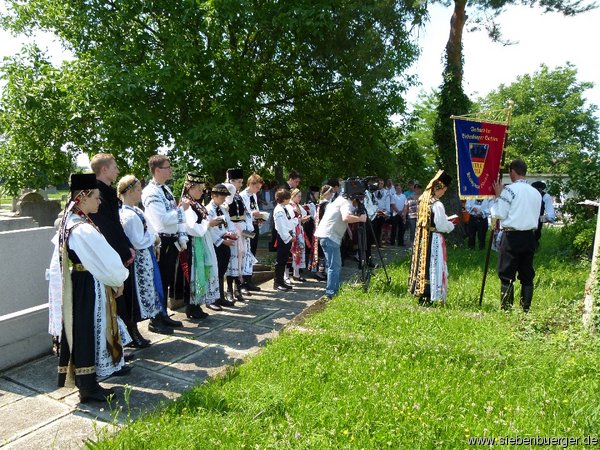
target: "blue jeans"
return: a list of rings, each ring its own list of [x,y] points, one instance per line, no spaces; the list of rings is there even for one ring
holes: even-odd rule
[[[326,258],[327,282],[325,295],[332,296],[336,294],[339,289],[341,266],[341,257],[340,244],[337,243],[329,238],[319,238],[320,244],[324,252]]]

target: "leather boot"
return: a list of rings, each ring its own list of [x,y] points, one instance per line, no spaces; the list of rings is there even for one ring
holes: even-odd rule
[[[273,289],[280,291],[285,292],[289,291],[289,288],[285,283],[283,279],[283,275],[285,268],[285,266],[277,266],[276,264],[275,269],[275,273]]]
[[[243,295],[248,294],[248,290],[244,288],[240,282],[240,281],[236,280],[235,285],[235,290],[234,292],[235,300],[241,302],[245,302],[246,300]]]
[[[173,329],[164,325],[159,315],[157,317],[150,319],[150,321],[148,325],[148,330],[154,333],[169,335],[173,334]]]
[[[81,403],[86,403],[90,401],[103,402],[107,402],[109,396],[114,395],[114,390],[112,389],[103,388],[100,384],[96,383],[96,386],[87,389],[81,388],[79,390],[79,398]]]
[[[145,348],[149,347],[151,342],[143,337],[139,331],[137,327],[137,322],[132,321],[127,324],[127,329],[132,339],[132,341],[126,346],[133,348]]]
[[[501,284],[501,309],[508,310],[512,309],[514,301],[514,285],[512,282],[508,283],[503,281]]]
[[[248,291],[257,291],[255,292],[261,291],[261,288],[253,283],[251,279],[252,279],[252,276],[250,275],[248,276],[244,276],[244,282],[245,286]]]
[[[180,321],[175,320],[171,319],[168,315],[163,315],[162,314],[161,319],[164,325],[175,328],[176,327],[182,327],[183,323]]]
[[[534,287],[533,285],[529,285],[527,286],[522,286],[521,289],[521,296],[520,303],[522,307],[524,312],[526,313],[529,311],[531,304],[533,295]]]
[[[187,306],[186,304],[186,317],[189,319],[202,319],[208,316],[208,314],[203,311],[199,305],[188,304]]]

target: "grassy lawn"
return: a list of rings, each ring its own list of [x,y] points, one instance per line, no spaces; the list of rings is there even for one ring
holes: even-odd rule
[[[196,387],[160,412],[133,423],[112,438],[92,445],[96,448],[390,448],[469,448],[467,438],[477,436],[577,436],[598,435],[600,423],[600,396],[598,339],[587,334],[581,327],[580,306],[589,267],[588,262],[565,261],[558,248],[558,232],[546,229],[540,251],[536,256],[536,288],[531,313],[525,316],[517,307],[512,313],[499,312],[499,283],[494,272],[494,253],[483,308],[477,308],[483,252],[448,249],[451,283],[447,308],[421,308],[406,292],[409,264],[405,259],[391,268],[392,285],[387,287],[376,277],[368,294],[348,286],[323,310],[301,325],[285,331],[256,356],[224,377]]]

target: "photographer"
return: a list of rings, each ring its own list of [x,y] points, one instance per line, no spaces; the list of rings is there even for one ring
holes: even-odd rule
[[[357,206],[359,198],[364,194],[360,191],[356,193],[348,192],[347,188],[345,194],[339,197],[329,204],[315,232],[315,236],[319,238],[319,242],[325,254],[327,271],[327,282],[325,296],[329,298],[336,294],[339,289],[341,266],[341,253],[340,249],[342,238],[346,230],[348,224],[361,222],[365,223],[367,219],[366,214],[356,215],[352,213],[353,208]]]

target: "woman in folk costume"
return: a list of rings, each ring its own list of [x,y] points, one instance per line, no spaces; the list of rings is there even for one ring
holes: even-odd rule
[[[238,238],[235,245],[231,248],[230,259],[226,274],[227,278],[227,291],[238,301],[245,301],[241,291],[244,276],[252,276],[253,266],[257,261],[251,251],[250,237],[253,236],[254,228],[250,211],[246,208],[240,193],[243,182],[243,170],[240,168],[227,170],[227,183],[225,183],[231,194],[226,201],[230,218],[238,232]],[[235,294],[232,288],[235,282]]]
[[[449,220],[445,213],[445,208],[440,199],[445,193],[451,180],[450,176],[440,170],[429,183],[419,200],[416,236],[413,246],[409,284],[409,292],[418,297],[421,304],[429,304],[437,302],[444,304],[447,296],[448,280],[445,239],[442,233],[448,233],[453,230],[457,219]]]
[[[318,239],[313,232],[312,249],[312,259],[310,267],[311,270],[316,271],[316,277],[320,280],[326,280],[325,269],[325,256],[323,250],[319,244]],[[319,199],[319,203],[317,205],[314,218],[315,222],[315,231],[318,226],[325,212],[326,207],[333,195],[333,188],[329,185],[326,184],[321,187]]]
[[[218,264],[212,237],[209,229],[222,223],[221,219],[209,219],[207,210],[201,202],[206,185],[205,177],[199,175],[188,173],[182,192],[181,203],[188,203],[190,207],[185,210],[185,219],[186,231],[190,239],[187,250],[180,252],[180,262],[184,277],[184,301],[186,305],[186,316],[191,319],[202,319],[209,315],[202,310],[201,305],[211,305],[220,298],[218,268]]]
[[[124,296],[132,299],[133,312],[131,311],[132,322],[126,325],[132,338],[131,346],[137,348],[144,348],[150,346],[150,341],[142,336],[137,327],[138,322],[147,319],[159,317],[163,310],[163,298],[164,294],[156,255],[160,252],[160,239],[156,233],[148,227],[143,211],[137,207],[141,200],[142,188],[141,183],[134,175],[126,175],[118,181],[117,192],[122,202],[119,212],[124,232],[136,251],[130,278],[125,281]],[[173,334],[172,329],[165,326],[162,334]]]
[[[293,279],[302,282],[308,281],[300,275],[300,269],[306,268],[306,254],[305,249],[307,245],[312,245],[307,242],[305,232],[303,226],[310,218],[307,211],[300,205],[302,193],[299,189],[296,188],[291,191],[291,199],[288,206],[293,212],[293,217],[297,218],[297,223],[295,231],[296,240],[292,244],[291,250],[292,258]]]
[[[95,174],[72,174],[70,180],[71,198],[65,209],[55,241],[55,249],[50,274],[50,333],[56,337],[60,336],[58,382],[59,387],[75,384],[79,389],[80,402],[103,401],[114,391],[102,387],[96,380],[96,376],[109,376],[125,366],[122,346],[130,340],[124,324],[117,319],[115,298],[123,293],[123,283],[130,273],[122,264],[119,254],[109,245],[87,214],[97,212],[100,202]],[[73,266],[72,273],[69,269],[69,261]]]

